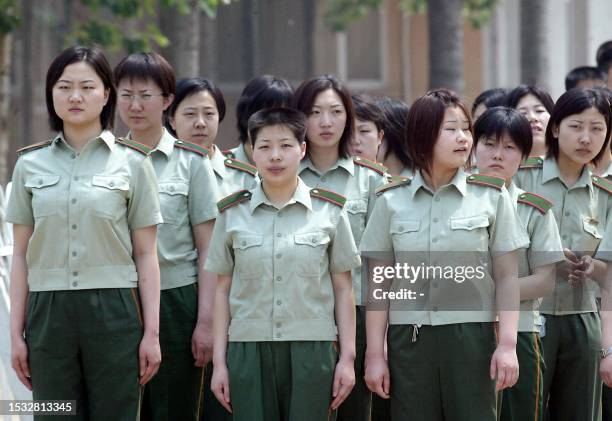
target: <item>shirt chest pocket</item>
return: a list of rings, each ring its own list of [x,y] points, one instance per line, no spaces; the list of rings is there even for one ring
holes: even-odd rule
[[[58,211],[60,197],[59,188],[60,175],[38,175],[27,179],[25,182],[25,187],[29,189],[32,195],[32,206],[33,216],[36,218],[47,216],[54,214]]]
[[[392,238],[393,246],[396,252],[415,250],[415,246],[417,246],[417,238],[419,234],[420,226],[420,220],[414,219],[404,219],[402,220],[392,220],[390,226],[390,234]]]
[[[234,251],[234,270],[239,274],[241,279],[246,280],[260,277],[263,273],[264,260],[264,256],[263,236],[255,234],[243,234],[234,236],[232,247]]]
[[[487,251],[489,247],[489,231],[488,233],[489,221],[487,215],[475,215],[473,216],[450,217],[451,237],[447,241],[451,242],[447,244],[448,250],[459,248],[463,251]]]
[[[161,210],[164,223],[176,225],[181,225],[188,217],[188,200],[189,184],[185,182],[165,182],[159,184],[159,193]]]
[[[101,217],[116,220],[127,214],[127,196],[129,189],[129,181],[125,178],[120,176],[100,175],[94,175],[91,182],[92,188],[90,192],[92,200],[87,204],[92,207],[93,213]]]
[[[294,237],[295,248],[294,261],[296,265],[296,274],[304,276],[319,276],[322,265],[321,264],[323,258],[328,258],[326,253],[330,239],[328,233],[320,231],[296,234]]]
[[[356,244],[359,245],[364,229],[365,231],[367,208],[367,201],[363,199],[348,199],[345,204],[345,208],[348,214],[349,221],[354,239]]]
[[[603,236],[600,230],[599,223],[594,219],[590,217],[584,217],[582,221],[583,229],[582,241],[575,245],[575,251],[582,252],[591,252],[596,250]]]

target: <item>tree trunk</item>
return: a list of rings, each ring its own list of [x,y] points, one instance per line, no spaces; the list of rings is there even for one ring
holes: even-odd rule
[[[11,85],[10,80],[10,74],[12,53],[13,35],[9,33],[0,36],[0,183],[5,186],[9,178],[9,162],[8,164],[10,134],[9,129],[10,89]]]
[[[448,88],[461,95],[464,89],[463,62],[463,22],[462,12],[464,0],[428,0],[428,7],[429,58],[430,64],[430,78],[429,85],[430,89],[441,88]]]
[[[542,84],[546,79],[546,70],[548,66],[547,58],[548,52],[546,44],[546,26],[545,21],[547,9],[547,0],[521,0],[520,5],[520,31],[521,35],[520,42],[521,44],[520,49],[521,79],[521,83],[534,84]]]
[[[200,72],[200,11],[196,0],[188,0],[190,12],[186,14],[181,14],[175,8],[162,10],[160,23],[163,33],[168,37],[170,44],[163,52],[164,56],[168,59],[173,66],[176,72],[177,78],[198,76]]]

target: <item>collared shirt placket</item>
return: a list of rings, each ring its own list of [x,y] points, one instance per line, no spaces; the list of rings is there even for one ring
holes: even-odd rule
[[[71,166],[70,173],[70,179],[67,197],[68,197],[68,223],[70,227],[68,268],[69,278],[69,289],[79,289],[80,275],[79,271],[81,267],[80,263],[81,259],[80,253],[82,253],[81,247],[82,243],[81,238],[81,233],[83,228],[81,225],[79,197],[83,197],[80,193],[80,187],[83,182],[83,178],[80,174],[80,166],[82,151],[79,153],[69,149],[70,156],[69,165]]]
[[[283,330],[284,326],[282,321],[286,312],[287,300],[286,292],[288,288],[287,282],[289,278],[286,273],[287,263],[287,257],[284,251],[288,251],[286,245],[288,239],[284,237],[283,223],[286,219],[285,210],[279,210],[274,213],[273,222],[273,237],[272,241],[273,247],[273,265],[272,269],[273,281],[273,295],[272,326],[272,340],[283,340],[284,331]]]

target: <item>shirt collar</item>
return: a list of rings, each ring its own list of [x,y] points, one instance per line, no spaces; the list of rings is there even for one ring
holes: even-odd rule
[[[298,176],[298,183],[291,199],[287,202],[283,208],[295,203],[300,203],[309,210],[312,210],[312,202],[310,194],[310,189]],[[252,194],[250,202],[250,208],[252,214],[258,206],[264,204],[275,207],[268,199],[263,189],[263,182],[259,182],[251,191]]]
[[[164,154],[168,158],[172,153],[174,148],[174,144],[177,139],[165,129],[167,128],[162,128],[163,132],[159,142],[155,148],[150,152],[153,153],[158,151]]]
[[[226,174],[225,165],[224,160],[225,162],[225,157],[222,153],[220,149],[213,144],[211,146],[211,150],[212,156],[211,154],[210,162],[214,172],[222,178],[225,178]]]
[[[348,172],[352,177],[354,174],[354,168],[355,164],[352,158],[339,158],[329,169],[326,173],[330,172],[337,168],[342,168]],[[316,167],[307,154],[302,160],[300,164],[299,173],[301,173],[304,169],[308,169],[320,176],[324,175]]]
[[[113,133],[108,130],[104,130],[97,136],[91,140],[101,140],[107,145],[110,150],[112,150],[115,143],[115,137]],[[52,144],[56,144],[59,142],[63,142],[67,146],[71,148],[66,141],[64,136],[63,131],[59,131],[53,139]]]
[[[556,178],[565,185],[560,173],[557,161],[554,158],[550,157],[545,159],[543,163],[542,178],[542,184],[547,183],[547,182]],[[571,188],[584,187],[588,187],[591,191],[593,188],[591,180],[591,171],[588,165],[585,165],[579,178],[576,182]]]
[[[458,169],[456,173],[447,186],[454,186],[464,197],[467,193],[467,175],[462,169]],[[426,184],[421,172],[421,170],[417,170],[410,184],[413,186],[412,194],[414,198],[417,191],[422,188],[428,191],[433,194],[431,190]]]

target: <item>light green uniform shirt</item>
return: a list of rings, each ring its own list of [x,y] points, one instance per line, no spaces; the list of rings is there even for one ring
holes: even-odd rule
[[[385,176],[369,168],[355,164],[354,158],[341,158],[325,173],[320,173],[307,155],[301,162],[299,175],[306,184],[313,188],[321,188],[333,191],[346,196],[347,200],[345,205],[354,239],[358,247],[365,227],[373,209],[376,200],[375,189],[385,182]],[[352,271],[352,279],[356,305],[362,305],[362,283],[361,266]]]
[[[300,180],[291,200],[281,209],[277,209],[267,198],[260,183],[251,192],[251,198],[221,212],[217,218],[205,267],[209,271],[225,275],[233,275],[229,299],[231,319],[229,334],[229,341],[287,341],[310,340],[333,341],[337,338],[334,310],[334,293],[330,274],[349,271],[359,265],[360,261],[345,211],[339,206],[311,196],[309,188]]]
[[[515,180],[517,187],[542,195],[553,203],[553,212],[559,229],[562,245],[580,256],[587,254],[594,255],[603,236],[608,219],[612,212],[612,203],[610,195],[592,183],[592,175],[590,170],[586,165],[578,181],[569,188],[561,178],[556,161],[552,158],[546,158],[540,168],[520,169]],[[595,295],[598,288],[597,284],[589,279],[585,285],[573,287],[568,283],[566,279],[558,278],[552,295],[544,298],[540,311],[544,314],[563,315],[597,311],[595,300]]]
[[[253,164],[249,158],[244,148],[244,144],[242,142],[241,144],[234,148],[229,150],[233,157],[238,160],[253,165]]]
[[[360,251],[367,256],[417,268],[422,267],[422,272],[417,277],[401,272],[398,278],[392,278],[391,291],[397,294],[389,303],[389,324],[439,325],[472,322],[491,322],[496,320],[495,297],[495,284],[492,278],[491,257],[529,246],[529,241],[516,212],[516,207],[505,187],[498,188],[467,183],[468,175],[460,169],[450,183],[433,192],[426,185],[421,173],[417,172],[410,183],[383,192],[379,197],[360,244]],[[402,295],[402,290],[413,290],[414,299]],[[371,295],[375,299],[382,298],[374,294],[375,284]]]
[[[7,212],[7,219],[10,223],[34,226],[27,251],[28,281],[30,291],[72,290],[102,288],[132,288],[137,286],[137,274],[132,255],[131,231],[161,223],[156,178],[150,159],[145,155],[126,146],[116,143],[114,135],[105,130],[99,137],[92,139],[78,153],[66,143],[61,133],[55,137],[50,145],[23,154],[17,161],[12,179],[13,185]]]
[[[175,146],[176,139],[165,128],[160,142],[150,155],[158,180],[160,205],[164,223],[158,227],[157,246],[159,261],[161,286],[162,290],[190,285],[196,282],[198,271],[197,262],[198,258],[193,231],[194,226],[215,218],[218,214],[216,203],[219,198],[216,181],[209,159],[198,154]]]
[[[563,261],[565,258],[555,218],[552,209],[544,213],[530,205],[520,203],[519,199],[524,192],[512,182],[509,188],[510,195],[517,208],[519,218],[530,239],[529,249],[518,249],[518,274],[519,278],[531,275],[536,268]],[[541,321],[539,310],[542,299],[522,300],[518,332],[538,332]]]
[[[256,183],[256,175],[251,174],[250,172],[238,169],[231,166],[233,159],[225,156],[222,153],[214,144],[211,149],[215,151],[210,160],[215,175],[221,199],[238,190],[243,189],[250,189],[254,187]]]

